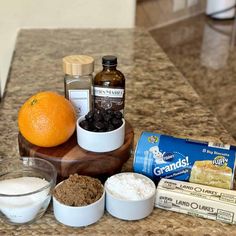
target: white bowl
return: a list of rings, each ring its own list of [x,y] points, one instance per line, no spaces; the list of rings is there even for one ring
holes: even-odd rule
[[[80,227],[87,226],[96,222],[103,216],[105,207],[105,189],[100,199],[93,203],[89,205],[76,207],[77,206],[69,206],[59,202],[53,195],[53,207],[55,218],[61,223],[68,226],[76,227]],[[57,187],[64,182],[60,182],[56,187]]]
[[[113,176],[107,179],[105,183],[106,199],[106,209],[112,216],[125,220],[137,220],[142,219],[150,215],[154,208],[155,198],[155,194],[156,190],[155,185],[153,181],[147,177],[140,174],[126,172],[128,173],[121,173]],[[119,176],[121,175],[134,175],[135,177],[143,179],[150,184],[152,190],[150,194],[150,195],[145,198],[138,200],[127,200],[117,196],[108,188],[108,181],[115,176]],[[125,188],[120,191],[127,192]]]
[[[84,115],[77,120],[77,141],[80,147],[81,147],[86,150],[94,152],[109,152],[115,150],[119,148],[123,145],[125,137],[125,119],[122,119],[123,123],[122,126],[115,130],[107,132],[96,132],[88,131],[82,128],[79,124],[81,121],[85,119]]]

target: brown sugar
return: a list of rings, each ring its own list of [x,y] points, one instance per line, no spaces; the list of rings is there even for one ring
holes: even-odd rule
[[[100,199],[103,193],[103,187],[100,181],[97,179],[91,177],[78,175],[79,174],[75,174],[73,175],[72,175],[55,189],[53,194],[56,199],[60,202],[66,205],[71,206],[85,206],[95,202],[99,199]]]

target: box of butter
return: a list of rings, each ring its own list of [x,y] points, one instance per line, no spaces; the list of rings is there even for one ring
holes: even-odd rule
[[[149,132],[143,132],[138,141],[135,152],[133,165],[134,171],[146,175],[157,182],[162,178],[181,180],[218,187],[222,188],[231,189],[233,186],[236,155],[236,147],[228,145],[216,144],[211,142],[197,141],[194,140],[177,138],[172,136],[165,135]]]
[[[236,191],[218,188],[203,185],[180,181],[169,179],[161,179],[157,187],[156,195],[155,206],[162,209],[173,211],[186,214],[209,219],[222,221],[226,223],[236,224]]]

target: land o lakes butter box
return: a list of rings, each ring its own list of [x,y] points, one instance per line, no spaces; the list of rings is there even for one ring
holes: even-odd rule
[[[226,223],[236,224],[236,191],[219,188],[197,184],[174,180],[168,179],[161,179],[157,187],[155,203],[155,206],[162,209],[167,210],[173,211],[190,215],[209,219],[222,221]]]
[[[210,143],[186,139],[176,138],[176,137],[165,135],[149,132],[143,132],[140,137],[137,144],[134,156],[133,168],[135,172],[143,174],[158,182],[162,178],[181,180],[223,188],[229,189],[233,188],[236,154],[236,147],[228,145]]]

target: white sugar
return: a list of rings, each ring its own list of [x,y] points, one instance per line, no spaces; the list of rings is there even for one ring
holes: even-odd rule
[[[17,223],[23,223],[28,222],[34,219],[39,211],[43,208],[47,207],[49,203],[51,197],[49,193],[50,189],[51,188],[47,188],[39,192],[31,194],[24,196],[15,196],[13,195],[31,193],[49,185],[49,182],[43,179],[35,177],[19,177],[21,178],[8,179],[0,181],[0,207],[0,211],[8,217],[12,222]],[[8,196],[1,195],[1,194],[10,195]]]
[[[145,199],[153,195],[155,191],[155,188],[150,180],[140,175],[139,175],[132,173],[124,173],[116,175],[115,175],[109,178],[106,183],[106,186],[109,192],[114,196],[120,199],[131,200],[140,200]]]
[[[17,194],[24,194],[28,193],[33,192],[42,188],[49,184],[49,182],[43,179],[36,177],[19,177],[21,178],[8,179],[1,181],[0,182],[0,194],[16,195]]]

